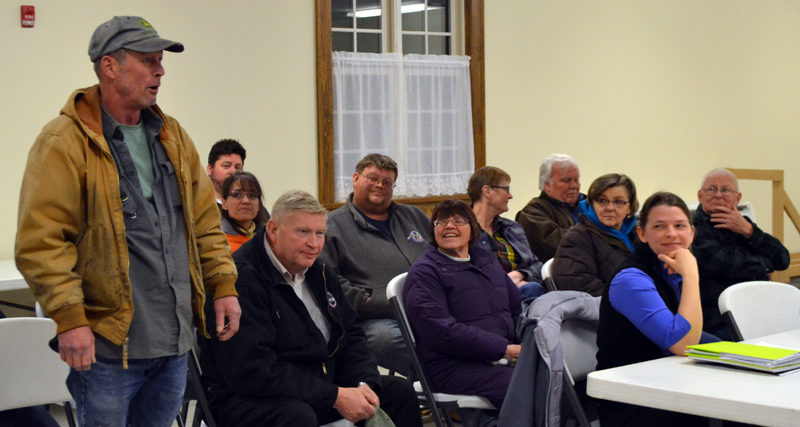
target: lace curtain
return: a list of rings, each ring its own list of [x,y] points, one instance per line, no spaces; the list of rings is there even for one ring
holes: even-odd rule
[[[465,193],[468,179],[474,171],[474,161],[469,72],[469,57],[447,55],[414,55],[334,52],[333,59],[335,200],[343,201],[352,190],[352,176],[356,163],[366,154],[375,152],[388,155],[398,163],[399,172],[395,196],[420,196]]]

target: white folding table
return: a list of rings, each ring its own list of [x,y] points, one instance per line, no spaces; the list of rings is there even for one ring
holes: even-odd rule
[[[800,373],[787,374],[783,376],[711,364],[702,364],[681,356],[673,356],[590,373],[587,382],[587,392],[591,397],[719,419],[774,426],[800,426]],[[750,343],[800,349],[800,329],[746,341]]]
[[[17,269],[14,260],[0,260],[0,292],[29,289],[28,285],[21,274]],[[0,297],[0,305],[4,305],[21,309],[34,311],[34,308],[6,301],[4,301]]]

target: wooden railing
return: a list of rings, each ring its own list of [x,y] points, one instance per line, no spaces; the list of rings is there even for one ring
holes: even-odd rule
[[[796,230],[800,231],[800,215],[790,199],[784,188],[784,170],[745,169],[726,168],[742,180],[764,180],[772,182],[772,235],[784,242],[784,213],[787,214]],[[772,280],[783,282],[787,282],[793,277],[800,276],[800,252],[790,253],[791,257],[790,265],[787,270],[773,273]]]

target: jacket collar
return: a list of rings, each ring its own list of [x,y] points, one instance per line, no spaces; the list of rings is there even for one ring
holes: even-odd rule
[[[79,127],[83,129],[86,134],[106,151],[109,151],[103,135],[103,126],[101,105],[100,88],[98,84],[91,87],[79,89],[73,92],[62,109],[61,114],[65,115],[75,121]],[[156,104],[149,109],[154,113],[165,123],[166,117],[162,110]],[[159,135],[162,141],[171,137],[165,125],[162,125]]]
[[[487,263],[492,261],[493,254],[479,247],[477,242],[469,249],[470,261],[468,262],[462,262],[454,260],[440,252],[437,248],[430,244],[428,251],[432,253],[431,256],[434,262],[441,266],[474,266],[479,268]]]
[[[578,203],[581,221],[597,232],[612,236],[617,240],[622,242],[633,252],[636,239],[634,238],[635,234],[634,230],[637,222],[635,215],[632,215],[624,219],[620,230],[607,226],[600,221],[593,207],[590,206],[587,198]]]
[[[695,211],[694,216],[697,221],[694,222],[709,223],[710,221],[710,215],[703,210],[702,205],[698,204],[698,205]]]
[[[361,212],[355,206],[353,202],[354,193],[351,192],[348,197],[346,205],[350,212],[353,218],[355,223],[359,225],[361,228],[369,230],[378,230],[374,226],[368,223]],[[393,214],[397,207],[396,203],[392,201],[388,209],[389,215],[390,220]]]
[[[569,209],[571,211],[577,211],[577,202],[575,206],[569,204],[553,198],[546,193],[545,191],[541,191],[539,198],[540,198],[558,207]],[[578,203],[586,199],[587,198],[585,194],[579,192]]]

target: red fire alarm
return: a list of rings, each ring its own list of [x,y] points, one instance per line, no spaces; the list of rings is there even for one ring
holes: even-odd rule
[[[24,28],[30,28],[34,27],[35,19],[35,7],[30,5],[21,5],[21,26]]]

